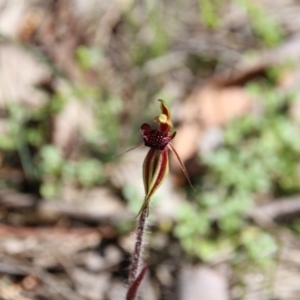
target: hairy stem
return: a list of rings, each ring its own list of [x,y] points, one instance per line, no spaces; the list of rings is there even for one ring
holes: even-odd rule
[[[136,240],[135,247],[132,259],[129,276],[129,285],[130,287],[135,280],[139,271],[141,263],[141,258],[143,243],[143,237],[146,225],[147,211],[147,207],[145,207],[142,211],[139,218],[137,230],[136,235]]]

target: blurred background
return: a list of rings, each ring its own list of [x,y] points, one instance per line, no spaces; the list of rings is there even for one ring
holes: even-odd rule
[[[152,119],[159,113],[159,98],[164,99],[171,110],[174,127],[177,132],[174,145],[187,168],[196,191],[190,188],[176,160],[172,156],[169,176],[152,200],[144,256],[150,268],[141,289],[144,300],[227,300],[231,299],[262,300],[298,300],[300,293],[300,165],[300,2],[296,0],[193,0],[189,1],[85,0],[0,0],[0,298],[7,300],[117,300],[125,297],[130,257],[134,244],[135,216],[143,202],[142,164],[148,148],[138,149],[119,157],[115,156],[142,142],[139,129],[144,121],[154,126]]]

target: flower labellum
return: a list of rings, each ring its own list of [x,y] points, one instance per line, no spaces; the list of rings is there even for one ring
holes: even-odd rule
[[[150,125],[145,123],[142,125],[140,130],[144,141],[144,145],[150,148],[145,158],[143,165],[143,178],[145,193],[145,197],[143,205],[139,211],[138,216],[145,209],[147,209],[147,215],[149,215],[149,206],[150,198],[161,184],[167,175],[169,170],[169,162],[168,151],[169,149],[174,153],[178,160],[182,170],[190,185],[192,186],[191,182],[186,169],[184,165],[172,144],[171,141],[175,136],[176,132],[172,134],[170,133],[173,126],[171,120],[171,114],[169,110],[166,106],[163,100],[159,100],[161,103],[160,107],[161,113],[154,120],[159,124],[158,129],[152,129]],[[129,151],[139,147],[137,146],[127,151]]]

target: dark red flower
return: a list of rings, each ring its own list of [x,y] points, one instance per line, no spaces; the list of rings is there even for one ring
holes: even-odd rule
[[[149,215],[149,206],[150,198],[161,184],[168,173],[169,169],[169,164],[168,151],[169,149],[174,153],[178,160],[182,170],[191,186],[192,186],[191,182],[186,169],[178,154],[170,141],[176,136],[176,132],[171,134],[171,129],[173,126],[171,120],[171,114],[163,100],[158,100],[162,103],[160,107],[162,113],[154,119],[159,124],[158,129],[152,129],[150,125],[145,123],[141,127],[141,133],[143,137],[145,146],[151,147],[145,158],[143,165],[143,178],[145,193],[145,197],[143,205],[139,212],[139,215],[143,209],[147,209]]]
[[[182,170],[190,185],[193,187],[185,167],[179,156],[171,142],[175,138],[176,132],[171,133],[171,129],[173,126],[171,119],[171,114],[163,100],[159,100],[161,103],[160,107],[161,113],[154,120],[159,124],[158,129],[152,129],[150,125],[146,123],[142,124],[140,129],[144,142],[145,146],[149,147],[150,149],[145,158],[143,165],[143,178],[145,193],[145,197],[143,205],[139,211],[138,216],[146,208],[149,215],[149,205],[150,199],[153,194],[162,183],[169,170],[169,163],[168,150],[170,149],[175,155],[180,165]],[[140,145],[126,151],[127,152],[140,147],[144,145]]]

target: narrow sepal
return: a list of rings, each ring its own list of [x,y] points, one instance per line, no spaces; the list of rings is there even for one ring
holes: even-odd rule
[[[168,147],[175,155],[185,176],[193,190],[195,190],[195,189],[192,184],[190,178],[186,169],[183,163],[174,147],[171,142],[168,145]]]
[[[115,157],[119,157],[131,151],[139,148],[144,147],[144,144],[140,144],[140,145],[135,146],[129,149],[122,153],[115,156]]]

